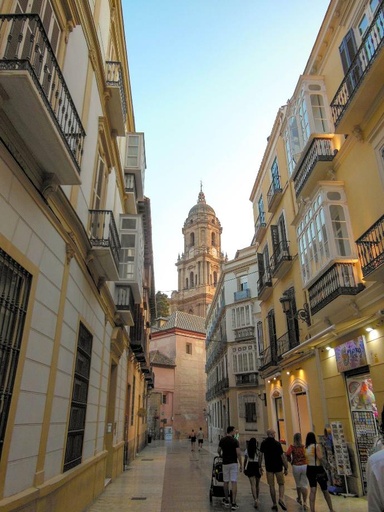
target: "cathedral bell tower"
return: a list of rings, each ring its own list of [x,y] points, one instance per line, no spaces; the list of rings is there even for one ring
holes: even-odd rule
[[[209,305],[212,301],[221,270],[221,265],[224,261],[224,257],[221,251],[221,239],[222,227],[212,207],[207,204],[201,186],[197,204],[192,207],[184,224],[182,231],[184,238],[184,252],[178,259],[176,265],[178,272],[178,290],[172,293],[170,304],[172,312],[181,311],[195,315],[205,317]]]

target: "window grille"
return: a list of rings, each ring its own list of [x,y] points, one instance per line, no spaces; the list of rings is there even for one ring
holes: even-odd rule
[[[80,464],[82,460],[82,452],[84,437],[86,413],[92,350],[92,336],[82,323],[80,323],[77,350],[74,380],[70,415],[64,466],[64,472]]]
[[[32,280],[32,276],[6,253],[0,249],[0,457],[1,457],[10,406],[11,402],[18,363],[31,284]]]

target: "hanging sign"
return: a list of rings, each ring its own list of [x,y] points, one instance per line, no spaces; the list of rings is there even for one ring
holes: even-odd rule
[[[365,340],[364,336],[359,336],[356,340],[352,340],[342,344],[335,348],[335,353],[337,368],[339,372],[344,372],[364,366],[368,364],[367,354],[365,348]]]

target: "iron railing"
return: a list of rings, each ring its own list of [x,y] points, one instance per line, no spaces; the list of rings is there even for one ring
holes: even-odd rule
[[[331,161],[334,159],[335,153],[331,139],[323,138],[314,138],[311,143],[305,156],[302,160],[301,164],[296,173],[294,179],[294,183],[296,198],[300,193],[301,191],[316,165],[320,161]]]
[[[313,315],[322,309],[340,295],[356,295],[364,289],[364,285],[357,282],[357,276],[355,264],[351,263],[334,263],[316,282],[316,283],[309,288],[308,292],[310,304],[311,315]]]
[[[353,60],[334,98],[331,103],[331,107],[334,124],[337,126],[347,109],[350,102],[363,81],[369,70],[383,46],[384,36],[384,2],[382,2],[366,34],[363,39],[358,51]]]
[[[92,247],[109,247],[111,251],[116,267],[119,268],[120,256],[120,251],[121,247],[118,232],[112,211],[106,210],[89,210],[90,216],[90,227],[89,236]]]
[[[270,267],[271,275],[274,276],[283,262],[292,260],[289,250],[289,242],[285,240],[282,240],[276,245],[275,250],[270,259]]]
[[[372,226],[356,241],[359,259],[362,267],[363,276],[366,277],[379,267],[384,264],[384,215]]]
[[[106,82],[108,86],[115,86],[119,88],[121,98],[123,115],[124,123],[125,123],[127,115],[127,103],[125,94],[121,63],[117,61],[106,61]]]
[[[263,274],[260,274],[260,276],[257,282],[258,294],[259,295],[261,294],[263,290],[267,287],[271,287],[272,285],[272,281],[271,272],[270,267],[266,268]]]
[[[246,289],[234,292],[234,301],[237,301],[242,300],[248,298],[250,298],[250,289],[248,288]]]
[[[295,336],[293,332],[288,331],[285,333],[277,339],[277,355],[279,359],[283,357],[283,355],[292,349],[299,345],[299,341]]]
[[[272,204],[274,197],[278,194],[282,192],[282,190],[280,182],[280,177],[278,174],[277,176],[273,176],[272,181],[267,193],[267,198],[268,208]]]
[[[0,18],[0,41],[6,41],[5,45],[0,45],[0,70],[11,71],[25,70],[29,73],[59,132],[80,174],[80,169],[85,133],[79,116],[44,28],[39,16],[35,14],[2,14]]]
[[[274,339],[268,347],[263,350],[260,354],[261,363],[260,370],[261,371],[271,366],[277,366],[278,362],[277,354],[276,339]]]

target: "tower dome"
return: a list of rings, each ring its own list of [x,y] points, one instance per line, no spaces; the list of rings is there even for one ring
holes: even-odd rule
[[[209,213],[215,216],[216,215],[214,209],[206,203],[205,195],[202,190],[202,185],[199,193],[198,198],[197,204],[192,207],[189,212],[188,217],[201,213]]]

